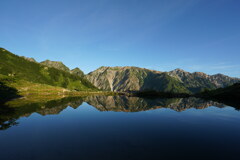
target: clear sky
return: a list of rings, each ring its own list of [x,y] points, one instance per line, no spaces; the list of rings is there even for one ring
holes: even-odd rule
[[[164,71],[168,71],[177,68],[181,68],[189,72],[200,71],[210,74],[222,73],[231,76],[240,77],[240,0],[0,0],[0,46],[7,49],[16,54],[34,58],[38,61],[42,61],[46,59],[61,61],[72,69],[78,67],[87,73],[101,66],[135,66]]]

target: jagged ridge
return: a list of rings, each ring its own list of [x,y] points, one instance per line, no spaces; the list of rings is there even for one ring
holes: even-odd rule
[[[201,72],[190,73],[180,69],[178,69],[168,72],[162,72],[143,68],[133,67],[101,67],[96,70],[89,73],[86,77],[87,79],[100,89],[106,90],[117,91],[150,91],[148,90],[164,92],[185,93],[195,93],[201,91],[205,89],[215,89],[220,87],[224,87],[235,83],[239,81],[240,79],[236,78],[232,78],[221,74],[213,75],[211,76]]]

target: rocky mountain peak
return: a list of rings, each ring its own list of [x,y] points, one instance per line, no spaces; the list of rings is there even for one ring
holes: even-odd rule
[[[200,91],[205,88],[214,89],[220,87],[224,87],[235,83],[240,80],[223,75],[215,75],[211,76],[206,74],[202,72],[196,72],[192,73],[185,71],[182,69],[178,68],[169,72],[163,72],[136,67],[128,66],[122,67],[116,66],[118,67],[101,67],[87,75],[87,79],[100,89],[106,90],[117,91],[136,91],[141,90],[139,91],[150,90],[159,91],[182,92],[190,92],[195,93]]]
[[[168,72],[169,75],[177,77],[180,76],[180,77],[184,75],[188,74],[190,73],[185,71],[182,69],[178,68],[176,69],[175,69],[171,71]]]
[[[142,70],[158,73],[162,73],[162,72],[155,70],[148,69],[146,68],[142,68],[134,66],[116,66],[112,67],[106,66],[101,66],[101,67],[94,71],[94,72],[97,71],[103,72],[104,71],[117,71],[115,72],[119,71],[117,72],[129,70],[135,71],[139,71]]]
[[[167,82],[169,78],[170,82],[171,80],[171,84],[176,82],[175,86],[178,86],[178,89],[184,92],[186,91],[187,92],[180,82],[177,82],[165,73],[159,71],[151,70],[145,68],[141,68],[132,66],[126,66],[122,67],[116,66],[118,67],[101,67],[87,75],[87,79],[100,89],[114,91],[130,91],[149,90],[166,91],[170,91],[172,86],[173,85],[168,85],[168,87],[164,85],[161,84]],[[159,84],[161,85],[156,85]]]
[[[66,66],[60,61],[54,61],[47,60],[40,62],[40,64],[50,67],[51,67],[61,70],[68,72],[70,72],[70,69]]]
[[[84,72],[77,67],[73,69],[69,72],[72,74],[74,74],[81,77],[84,77]]]
[[[206,78],[210,76],[202,72],[194,72],[193,74],[196,76],[201,77],[205,77]]]
[[[182,78],[190,74],[190,73],[183,70],[183,69],[178,68],[176,69],[175,69],[171,71],[167,72],[167,74],[180,80],[180,82]]]
[[[26,60],[28,60],[28,61],[37,63],[37,61],[33,58],[26,57],[24,56],[20,56]]]
[[[183,70],[184,69],[177,68],[175,69],[171,72],[187,72]]]

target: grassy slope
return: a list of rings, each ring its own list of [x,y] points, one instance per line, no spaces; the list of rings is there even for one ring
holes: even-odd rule
[[[60,99],[66,97],[85,96],[95,94],[101,94],[108,95],[117,94],[112,92],[92,91],[76,91],[70,90],[60,87],[43,84],[35,83],[24,80],[19,80],[13,77],[10,77],[3,75],[0,74],[0,84],[5,84],[3,85],[6,87],[11,89],[6,91],[5,91],[3,87],[0,85],[0,92],[1,96],[0,98],[0,102],[5,102],[14,98],[18,98],[19,96],[23,97],[19,99],[16,99],[10,102],[13,106],[18,106],[19,104],[23,105],[24,104],[33,103],[46,102],[52,100]]]
[[[78,76],[70,74],[70,73],[55,69],[56,68],[47,67],[34,62],[31,62],[23,58],[13,54],[6,50],[2,48],[0,48],[0,74],[13,77],[19,80],[23,80],[35,83],[46,84],[48,85],[61,87],[66,88],[71,90],[84,91],[96,91],[97,89],[87,80]]]

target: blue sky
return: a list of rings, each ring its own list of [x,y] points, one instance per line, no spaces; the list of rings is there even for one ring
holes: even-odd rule
[[[189,72],[200,71],[210,74],[222,73],[231,76],[240,77],[240,1],[238,0],[0,0],[0,21],[1,19],[0,32],[0,46],[7,49],[16,54],[34,58],[38,61],[42,61],[46,59],[61,61],[71,68],[79,67],[86,73],[87,73],[101,66],[135,66],[164,71],[168,71],[177,68],[181,68]]]

